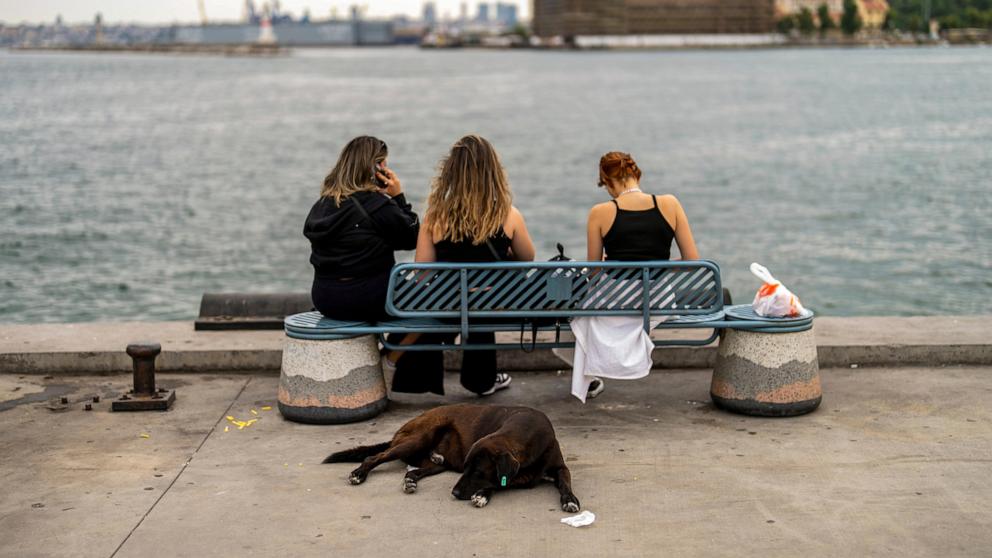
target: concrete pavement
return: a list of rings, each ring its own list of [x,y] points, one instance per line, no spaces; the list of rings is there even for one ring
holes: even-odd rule
[[[583,507],[597,514],[596,524],[578,530],[561,524],[555,489],[548,485],[531,490],[498,493],[489,506],[478,510],[449,496],[457,475],[447,473],[423,480],[416,495],[401,492],[402,465],[377,468],[362,487],[347,485],[348,465],[319,465],[321,458],[343,447],[386,440],[404,420],[440,403],[476,400],[449,380],[449,396],[403,396],[379,419],[351,425],[315,426],[286,422],[273,410],[277,379],[267,375],[161,374],[159,382],[179,390],[176,406],[168,413],[111,414],[108,399],[128,386],[129,376],[80,376],[0,375],[0,479],[0,556],[230,556],[234,555],[429,556],[867,556],[987,556],[992,540],[992,485],[986,481],[992,458],[992,367],[824,369],[824,403],[816,413],[786,420],[745,417],[714,410],[707,399],[710,373],[700,370],[657,371],[640,382],[608,382],[606,393],[586,406],[569,397],[567,375],[515,373],[513,386],[486,402],[529,405],[546,411],[554,422]],[[43,402],[55,394],[65,394],[74,402],[67,412],[50,411]],[[103,397],[94,412],[81,411],[81,402],[97,393]],[[240,431],[225,416],[259,421]]]

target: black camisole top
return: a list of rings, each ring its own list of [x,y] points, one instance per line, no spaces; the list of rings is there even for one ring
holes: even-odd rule
[[[628,261],[669,260],[671,256],[671,245],[675,235],[674,231],[659,210],[656,196],[652,196],[654,207],[646,210],[625,210],[620,208],[616,200],[612,200],[617,209],[617,214],[610,230],[602,237],[607,261]]]
[[[488,244],[484,242],[478,245],[474,245],[468,240],[453,242],[446,239],[434,244],[437,262],[481,262],[508,261],[512,259],[510,255],[511,240],[502,228],[497,233],[488,239]]]

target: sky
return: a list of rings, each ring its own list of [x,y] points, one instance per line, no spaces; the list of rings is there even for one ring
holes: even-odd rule
[[[50,22],[55,20],[56,15],[61,14],[66,23],[92,22],[95,13],[101,12],[106,23],[129,22],[148,23],[199,22],[197,0],[0,0],[0,21],[8,24]],[[313,19],[323,19],[330,15],[333,6],[340,17],[349,13],[349,6],[353,4],[365,6],[369,17],[389,16],[397,14],[417,15],[421,13],[423,0],[281,0],[282,9],[299,18],[305,8],[309,8]],[[204,0],[208,20],[231,21],[240,19],[245,0]],[[439,15],[448,14],[453,17],[458,17],[463,0],[434,0]],[[519,7],[519,16],[529,18],[530,0],[501,0],[516,3]],[[469,15],[474,16],[477,10],[478,0],[466,0]],[[260,7],[265,0],[255,0],[256,6]]]

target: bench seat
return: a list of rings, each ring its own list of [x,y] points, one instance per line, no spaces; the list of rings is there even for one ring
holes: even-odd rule
[[[405,350],[535,348],[573,348],[574,342],[561,340],[558,333],[569,330],[568,319],[581,316],[610,315],[640,317],[648,329],[651,317],[666,317],[655,329],[713,329],[707,339],[655,340],[655,345],[706,345],[717,339],[720,329],[746,330],[764,333],[791,333],[811,329],[813,314],[798,318],[765,318],[755,315],[750,305],[724,306],[719,267],[713,262],[704,260],[687,262],[552,262],[438,263],[398,264],[391,273],[385,310],[395,318],[374,323],[332,320],[315,311],[288,316],[284,322],[287,337],[309,340],[331,340],[378,334],[387,348]],[[475,332],[520,332],[521,342],[488,345],[456,343],[440,344],[394,345],[385,339],[386,334],[469,334]],[[556,332],[554,341],[537,341],[534,332]]]
[[[456,334],[461,333],[461,324],[455,321],[427,318],[405,318],[382,321],[375,323],[333,320],[314,311],[286,317],[285,330],[288,337],[309,340],[330,340],[351,338],[363,335],[376,335],[420,333]],[[769,333],[782,333],[804,331],[812,327],[812,316],[801,318],[764,318],[754,315],[750,305],[735,305],[711,314],[684,316],[676,316],[658,325],[654,330],[679,329],[737,329]],[[520,333],[523,325],[524,340],[520,342],[466,347],[458,344],[401,346],[383,340],[385,347],[392,349],[418,350],[487,349],[523,348],[572,348],[575,344],[568,341],[529,341],[533,328],[529,323],[500,321],[496,322],[480,319],[469,322],[469,332]],[[677,345],[681,346],[706,345],[715,340],[716,334],[705,339],[679,340],[655,339],[655,346]],[[536,332],[564,332],[570,330],[568,322],[563,321],[558,324],[537,325]]]

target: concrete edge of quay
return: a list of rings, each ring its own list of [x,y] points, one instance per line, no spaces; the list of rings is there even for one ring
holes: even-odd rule
[[[213,332],[195,331],[191,322],[121,322],[112,323],[0,325],[0,373],[66,375],[127,373],[132,370],[131,360],[124,352],[127,343],[144,338],[159,341],[164,349],[157,361],[157,369],[166,372],[209,372],[276,373],[282,364],[283,331],[235,331]],[[982,365],[992,364],[992,334],[985,333],[990,316],[940,317],[882,317],[818,318],[815,325],[820,367]],[[712,368],[717,350],[713,344],[705,347],[663,347],[654,352],[655,367],[663,369]],[[500,367],[512,371],[537,371],[560,370],[569,368],[549,350],[510,349],[499,352]],[[460,359],[459,352],[451,351],[446,354],[446,365],[455,369]],[[504,333],[506,342],[519,342],[519,335]],[[677,332],[672,336],[688,338],[699,332]]]

